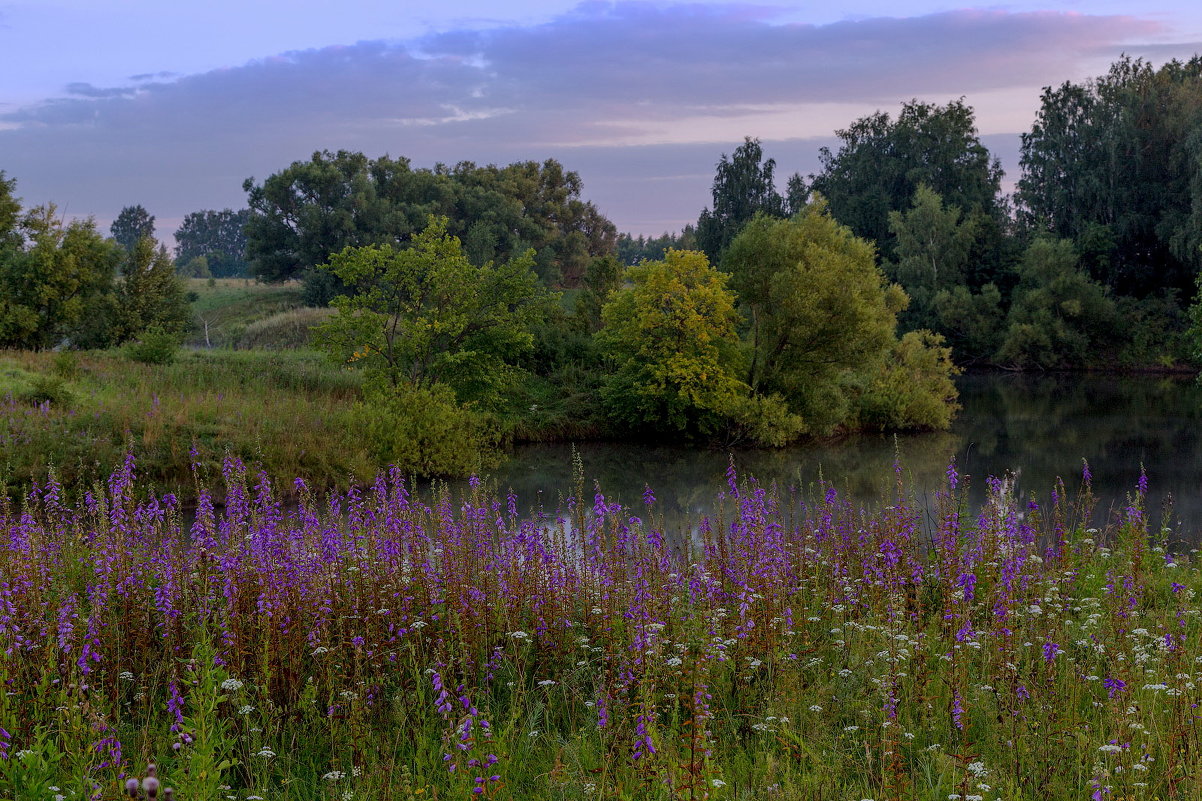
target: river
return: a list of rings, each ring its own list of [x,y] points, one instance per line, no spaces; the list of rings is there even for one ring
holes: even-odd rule
[[[571,489],[573,449],[580,455],[590,497],[595,483],[605,495],[631,506],[642,515],[644,488],[653,488],[657,511],[669,529],[686,530],[702,515],[711,513],[731,458],[740,475],[783,487],[811,488],[822,476],[866,508],[880,504],[892,487],[895,457],[902,469],[906,486],[920,505],[928,506],[952,459],[970,482],[970,503],[982,500],[986,477],[1014,473],[1017,494],[1045,503],[1058,476],[1072,492],[1080,488],[1083,460],[1088,460],[1097,504],[1096,524],[1127,506],[1127,495],[1135,490],[1142,463],[1150,483],[1147,506],[1154,524],[1160,525],[1166,504],[1171,504],[1170,524],[1177,542],[1197,543],[1202,525],[1202,391],[1192,377],[988,373],[963,375],[958,380],[962,410],[948,432],[902,435],[864,434],[778,450],[726,450],[658,444],[592,443],[519,446],[490,476],[502,491],[512,487],[526,510],[540,505],[552,511]]]

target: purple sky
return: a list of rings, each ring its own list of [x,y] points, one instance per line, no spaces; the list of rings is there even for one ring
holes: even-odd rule
[[[1041,86],[1098,75],[1122,52],[1160,62],[1202,51],[1202,10],[1197,2],[1018,2],[968,8],[934,2],[742,3],[510,2],[501,13],[495,0],[208,0],[0,0],[0,169],[15,179],[26,205],[54,201],[70,215],[94,215],[104,228],[123,205],[141,203],[157,216],[163,239],[190,210],[244,206],[243,178],[260,179],[323,147],[408,157],[418,166],[469,160],[484,163],[555,157],[584,178],[584,192],[623,230],[649,234],[678,229],[708,204],[715,162],[748,135],[761,138],[781,177],[816,170],[818,146],[833,143],[833,131],[876,109],[895,110],[904,98],[942,102],[963,95],[976,109],[980,131],[1014,178],[1019,134],[1031,125]]]

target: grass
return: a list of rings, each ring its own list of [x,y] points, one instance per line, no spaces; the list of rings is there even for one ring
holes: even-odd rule
[[[279,284],[262,284],[250,279],[227,278],[219,279],[192,279],[186,280],[186,289],[196,298],[190,303],[196,322],[185,344],[197,347],[238,347],[242,336],[253,326],[277,315],[303,308],[302,289],[299,282],[287,282]]]
[[[172,365],[141,365],[115,352],[85,352],[74,356],[67,370],[62,356],[49,353],[7,352],[0,355],[0,483],[22,488],[52,470],[71,487],[83,487],[110,474],[131,451],[139,461],[141,474],[157,487],[194,498],[191,463],[219,464],[226,453],[235,454],[278,475],[305,474],[321,486],[343,486],[369,478],[378,467],[370,458],[371,446],[348,420],[359,391],[359,374],[341,370],[318,354],[305,351],[212,351],[184,351]],[[42,400],[48,391],[57,391],[49,402]]]
[[[688,533],[662,531],[651,492],[637,510],[586,497],[578,471],[574,497],[556,514],[522,520],[512,500],[478,485],[461,497],[414,495],[397,474],[323,501],[302,488],[299,508],[285,514],[270,481],[228,458],[218,471],[200,467],[201,484],[221,483],[226,512],[214,513],[206,490],[192,526],[184,527],[173,500],[146,496],[126,466],[79,506],[63,504],[64,488],[46,482],[18,507],[0,508],[0,694],[0,772],[21,799],[115,797],[126,775],[153,761],[181,800],[491,799],[916,799],[1190,799],[1200,797],[1198,705],[1202,698],[1201,575],[1192,556],[1165,549],[1164,532],[1146,530],[1141,485],[1111,529],[1082,530],[1091,501],[1088,481],[1072,503],[1061,486],[1050,509],[1017,502],[998,481],[979,519],[970,520],[953,470],[932,530],[924,530],[902,488],[876,513],[859,512],[829,487],[813,499],[731,478],[715,514]]]

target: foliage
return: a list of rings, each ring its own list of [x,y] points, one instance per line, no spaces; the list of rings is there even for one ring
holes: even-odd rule
[[[497,448],[498,435],[495,424],[477,411],[460,403],[448,385],[434,383],[427,386],[405,384],[395,387],[369,387],[363,401],[356,405],[351,416],[352,425],[357,426],[365,441],[372,443],[372,455],[377,463],[393,465],[408,475],[433,476],[465,476],[493,466],[501,459]]]
[[[895,431],[947,429],[958,407],[958,393],[952,377],[960,372],[952,362],[952,353],[940,335],[922,330],[907,332],[880,362],[875,372],[869,375],[861,396],[857,400],[860,428]]]
[[[920,184],[915,194],[912,207],[904,212],[890,211],[888,217],[890,231],[895,238],[895,261],[888,265],[892,278],[900,284],[912,301],[899,320],[904,330],[923,328],[939,330],[939,319],[933,308],[934,297],[940,292],[963,286],[969,265],[969,258],[979,227],[976,219],[962,220],[962,210],[956,207],[944,205],[941,197],[924,184]]]
[[[182,336],[179,331],[171,330],[165,330],[158,326],[151,326],[140,333],[135,340],[128,343],[125,349],[126,353],[132,360],[145,364],[169,364],[174,361],[180,348]]]
[[[348,248],[333,256],[325,268],[356,293],[333,301],[339,313],[317,328],[322,345],[339,360],[368,370],[369,380],[379,385],[425,387],[443,383],[453,386],[460,399],[492,402],[511,374],[512,359],[532,345],[531,326],[544,317],[553,298],[537,281],[529,252],[502,264],[477,266],[469,261],[458,238],[448,234],[446,219],[431,219],[425,230],[414,236],[409,248],[401,250],[388,245]]]
[[[623,265],[616,256],[609,255],[593,259],[585,273],[582,289],[575,299],[575,317],[584,331],[594,333],[600,329],[602,324],[601,316],[602,308],[612,294],[621,287],[623,279]]]
[[[99,235],[92,219],[63,222],[53,205],[35,207],[23,216],[15,234],[8,234],[25,245],[0,255],[0,347],[45,348],[54,346],[73,335],[94,304],[109,291],[122,250]]]
[[[140,205],[123,207],[110,227],[110,232],[113,239],[120,245],[128,251],[132,251],[140,240],[147,238],[153,239],[155,231],[155,217]]]
[[[256,274],[271,281],[296,278],[348,247],[397,244],[423,229],[430,215],[447,217],[447,231],[460,237],[465,254],[473,264],[510,261],[532,248],[535,270],[545,282],[577,282],[591,258],[612,251],[617,232],[592,204],[578,199],[582,186],[579,176],[552,160],[480,167],[470,162],[415,170],[407,159],[369,159],[359,152],[316,152],[309,162],[296,162],[257,185],[249,178],[244,184],[252,217],[246,223],[247,250]]]
[[[693,250],[698,249],[696,226],[687,223],[679,234],[665,232],[658,237],[633,236],[626,233],[619,234],[616,241],[616,256],[621,263],[628,266],[635,265],[645,260],[662,260],[668,249],[685,250]]]
[[[893,343],[897,312],[905,306],[906,296],[897,286],[888,284],[876,264],[874,247],[832,219],[821,196],[790,220],[775,220],[762,215],[754,219],[732,243],[722,263],[749,319],[746,338],[750,351],[745,382],[759,395],[779,394],[804,419],[809,433],[824,434],[851,417],[850,373],[872,368]]]
[[[1006,317],[1001,293],[996,285],[988,283],[977,293],[964,286],[957,286],[949,290],[942,290],[933,297],[932,307],[937,323],[932,327],[946,338],[958,362],[962,364],[989,363],[995,356],[1005,335]]]
[[[904,102],[896,119],[881,111],[855,121],[850,127],[835,132],[842,142],[836,153],[825,147],[820,150],[822,172],[811,177],[810,189],[826,198],[833,216],[860,237],[876,243],[883,256],[891,259],[895,257],[896,237],[890,229],[890,212],[900,212],[910,207],[921,184],[941,196],[946,206],[961,209],[967,219],[980,218],[981,250],[988,250],[997,244],[1001,166],[979,139],[973,109],[960,98],[941,106],[916,100]],[[976,265],[979,270],[987,267],[982,259]]]
[[[1103,286],[1093,281],[1079,267],[1077,254],[1071,241],[1064,240],[1038,239],[1028,248],[1019,269],[1021,279],[1009,313],[1006,334],[998,355],[1003,362],[1032,367],[1082,367],[1099,360],[1115,341],[1117,319],[1115,305]]]
[[[248,209],[237,210],[225,209],[220,211],[204,210],[187,214],[174,235],[176,241],[175,260],[181,271],[189,264],[196,265],[203,259],[205,273],[198,272],[198,266],[191,267],[194,277],[228,277],[245,275],[248,269],[246,226],[251,214]]]
[[[1092,277],[1120,293],[1142,296],[1170,289],[1192,298],[1194,276],[1202,266],[1202,158],[1202,56],[1183,63],[1172,59],[1156,70],[1146,61],[1124,57],[1112,65],[1107,74],[1081,84],[1067,83],[1043,91],[1040,110],[1031,132],[1023,136],[1021,169],[1017,195],[1025,222],[1035,231],[1074,241],[1085,255]]]
[[[774,181],[775,159],[764,160],[759,140],[748,137],[729,159],[724,153],[718,163],[712,189],[713,210],[703,209],[698,222],[696,234],[698,247],[716,264],[733,240],[747,223],[756,215],[781,216],[785,213],[785,202],[775,188]]]
[[[736,314],[733,295],[726,287],[727,277],[712,267],[701,252],[669,250],[662,261],[646,262],[626,269],[629,286],[612,293],[602,310],[603,327],[597,336],[603,351],[616,368],[604,386],[603,401],[610,417],[624,427],[711,438],[722,429],[727,413],[736,399],[747,394],[747,387],[734,376],[737,351]]]
[[[132,339],[152,329],[175,336],[187,329],[191,320],[182,282],[176,275],[173,263],[164,246],[155,247],[154,241],[144,237],[134,247],[121,267],[122,279],[115,288],[117,310],[112,341],[118,344]]]

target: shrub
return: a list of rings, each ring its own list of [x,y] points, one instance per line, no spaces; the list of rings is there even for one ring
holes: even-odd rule
[[[182,340],[180,334],[156,328],[152,328],[141,334],[138,340],[126,346],[126,353],[131,360],[146,364],[168,364],[173,362],[179,350]]]
[[[21,400],[35,404],[40,404],[48,402],[53,406],[65,409],[71,407],[75,400],[74,394],[62,377],[37,374],[30,379],[30,387],[21,394]]]
[[[379,461],[393,464],[404,472],[424,476],[464,476],[496,464],[499,460],[495,427],[488,418],[471,408],[458,403],[452,390],[445,385],[436,384],[430,387],[378,387],[367,390],[364,401],[356,405],[351,417],[375,448],[375,456]]]

